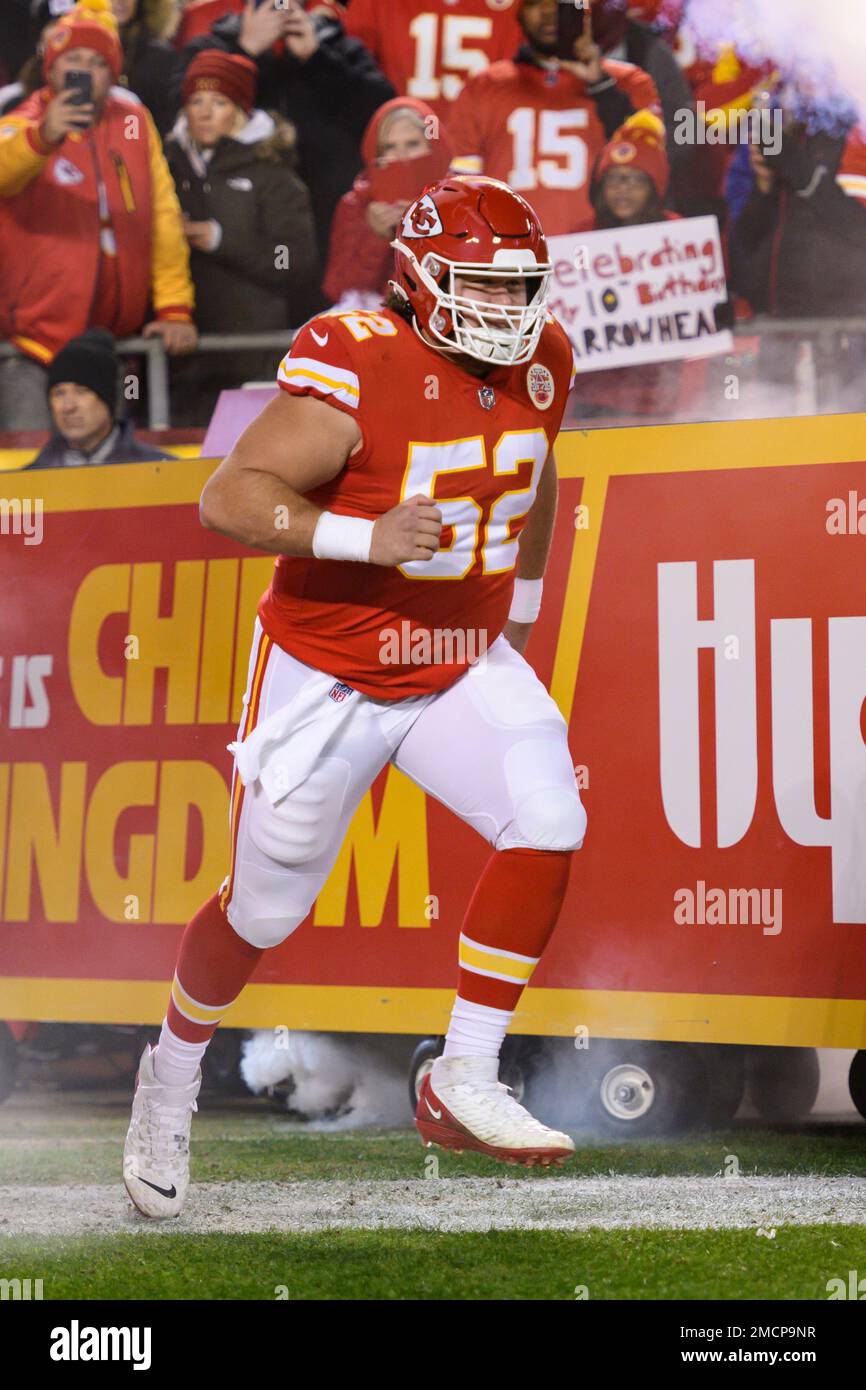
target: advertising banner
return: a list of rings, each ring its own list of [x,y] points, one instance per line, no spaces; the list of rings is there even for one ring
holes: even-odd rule
[[[607,1036],[861,1047],[866,1043],[866,434],[861,416],[565,433],[558,442],[560,503],[542,613],[527,654],[568,719],[575,774],[590,818],[559,926],[519,1010],[516,1031],[568,1035],[583,1025]],[[230,741],[236,736],[255,610],[274,563],[200,527],[196,502],[214,460],[5,475],[0,508],[0,1017],[159,1022],[182,928],[227,872]],[[394,769],[388,769],[360,805],[338,861],[307,922],[265,958],[228,1019],[230,1024],[421,1033],[443,1031],[453,997],[460,920],[490,851],[486,843]]]

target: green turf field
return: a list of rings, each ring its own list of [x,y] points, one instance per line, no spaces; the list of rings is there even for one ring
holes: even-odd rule
[[[742,1120],[722,1131],[639,1143],[581,1143],[576,1160],[552,1174],[505,1167],[478,1156],[438,1154],[438,1184],[421,1184],[431,1157],[413,1131],[318,1133],[297,1126],[253,1099],[234,1102],[206,1101],[194,1124],[191,1207],[211,1190],[227,1210],[244,1205],[244,1193],[267,1183],[289,1192],[323,1180],[342,1194],[341,1229],[190,1232],[177,1223],[148,1223],[122,1212],[121,1153],[128,1112],[127,1096],[20,1093],[0,1109],[0,1184],[8,1208],[0,1213],[0,1278],[42,1278],[45,1298],[351,1299],[574,1299],[582,1288],[594,1299],[827,1299],[827,1281],[855,1269],[866,1272],[866,1131],[857,1123],[770,1128]],[[630,1229],[522,1230],[352,1229],[353,1185],[375,1187],[399,1201],[410,1191],[471,1196],[546,1193],[534,1184],[594,1179],[643,1178],[660,1194],[677,1179],[720,1179],[733,1159],[744,1178],[854,1179],[863,1184],[863,1225],[857,1216],[800,1225],[777,1221],[771,1234],[756,1223],[744,1229],[642,1229],[638,1221]],[[54,1234],[3,1234],[16,1229],[15,1190],[38,1197],[44,1187]],[[74,1231],[94,1192],[109,1193],[118,1210],[99,1233]],[[218,1184],[236,1184],[226,1196]]]
[[[46,1298],[67,1299],[400,1299],[573,1300],[579,1296],[592,1299],[749,1300],[826,1300],[826,1281],[843,1270],[866,1267],[866,1225],[792,1228],[770,1243],[749,1231],[698,1232],[590,1231],[585,1233],[499,1231],[477,1234],[347,1231],[309,1235],[183,1236],[40,1242],[0,1241],[0,1260],[5,1268],[37,1272],[44,1282]]]

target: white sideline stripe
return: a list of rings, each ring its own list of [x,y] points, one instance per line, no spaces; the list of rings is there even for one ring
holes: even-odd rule
[[[758,1242],[758,1228],[777,1231],[792,1224],[862,1224],[866,1210],[866,1179],[849,1177],[776,1176],[772,1177],[566,1177],[525,1177],[503,1168],[504,1178],[430,1178],[382,1180],[193,1183],[181,1218],[167,1222],[149,1221],[133,1212],[120,1181],[114,1186],[0,1186],[0,1209],[6,1214],[1,1235],[66,1236],[142,1231],[169,1236],[173,1233],[251,1233],[271,1230],[309,1232],[331,1229],[416,1229],[459,1232],[519,1229],[752,1229]],[[419,1149],[419,1170],[434,1150]],[[440,1162],[459,1166],[459,1159],[440,1155]]]

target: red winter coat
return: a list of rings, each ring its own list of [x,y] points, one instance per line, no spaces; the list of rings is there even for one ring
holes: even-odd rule
[[[101,268],[116,269],[115,316],[110,327],[117,337],[134,334],[144,326],[151,301],[157,318],[188,321],[194,300],[179,204],[152,117],[137,99],[114,88],[106,99],[102,118],[92,130],[68,135],[57,145],[46,145],[39,130],[51,93],[45,87],[0,120],[0,338],[13,341],[23,352],[41,362],[50,362],[63,344],[93,324],[91,315]],[[105,189],[116,256],[103,257],[98,190],[99,177]]]
[[[378,135],[382,119],[397,107],[414,109],[425,119],[436,119],[431,107],[421,100],[398,96],[383,104],[374,114],[365,131],[361,147],[365,168],[355,179],[353,188],[340,199],[333,218],[323,292],[333,304],[349,291],[384,292],[387,281],[394,275],[394,252],[387,241],[377,236],[368,225],[365,214],[368,204],[376,198],[371,185],[371,174],[377,159]],[[405,177],[405,198],[410,200],[419,195],[426,183],[445,175],[451,162],[453,148],[444,125],[440,120],[437,139],[429,156],[421,160],[398,161],[402,174],[396,170],[396,164],[388,166],[396,178]]]

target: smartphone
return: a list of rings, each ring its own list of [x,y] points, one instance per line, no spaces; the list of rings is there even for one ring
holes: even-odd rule
[[[590,0],[559,0],[558,9],[558,28],[556,56],[567,61],[576,61],[574,49],[576,41],[587,31],[586,26],[589,22],[587,16],[590,6]]]
[[[80,106],[92,103],[93,99],[93,81],[91,72],[79,70],[70,70],[65,74],[64,83],[64,89],[76,93],[72,104]]]

